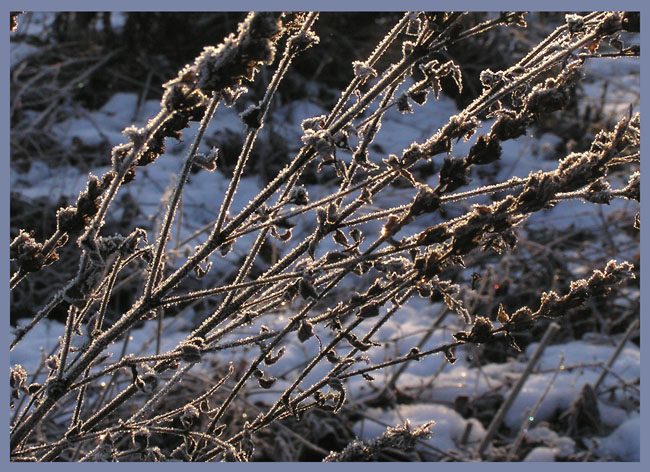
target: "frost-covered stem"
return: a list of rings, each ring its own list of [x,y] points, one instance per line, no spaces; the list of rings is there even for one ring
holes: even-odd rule
[[[189,370],[197,364],[191,363],[184,366],[176,371],[163,387],[156,391],[156,393],[135,413],[125,422],[128,423],[133,423],[139,420],[143,415],[149,411],[152,411],[153,407],[176,385]]]
[[[258,235],[239,270],[234,282],[239,283],[246,279],[260,250],[266,239],[269,229],[265,227]],[[224,309],[229,305],[236,293],[236,289],[228,292],[222,304]],[[219,316],[217,319],[217,324],[223,320],[223,316]]]
[[[35,409],[30,416],[13,430],[10,437],[10,450],[13,450],[17,448],[27,436],[50,410],[55,404],[57,402],[50,397],[45,396]]]
[[[502,23],[501,19],[489,20],[473,27],[461,33],[452,39],[444,37],[447,32],[465,13],[461,13],[455,12],[453,17],[448,23],[446,28],[439,34],[435,34],[426,39],[420,46],[426,47],[427,51],[423,54],[412,54],[408,57],[401,60],[391,72],[399,69],[405,71],[418,60],[431,56],[433,53],[459,41],[486,31]],[[338,120],[330,127],[337,131],[340,129],[339,123],[343,122],[347,117],[350,114],[363,104],[362,110],[376,97],[376,93],[366,104],[365,97],[358,101],[356,106],[350,109]],[[433,36],[445,38],[433,43]],[[375,86],[376,87],[388,77],[384,76]],[[391,105],[385,105],[385,110],[381,108],[377,111],[386,111]],[[374,87],[366,94],[369,95],[374,91]],[[407,64],[405,68],[402,67]]]
[[[10,422],[10,431],[12,432],[16,425],[21,423],[35,402],[39,400],[39,397],[43,392],[42,388],[39,392],[29,397],[28,403],[23,409],[22,407],[25,401],[28,397],[23,395]],[[42,357],[35,371],[31,376],[32,382],[36,380],[40,376],[44,369],[45,365],[45,359],[50,356],[54,355],[57,349],[55,346],[47,356],[40,356]]]
[[[363,139],[357,147],[355,154],[366,155],[368,147],[374,138],[377,132],[377,129],[380,124],[385,112],[384,108],[388,102],[390,102],[399,86],[402,82],[397,80],[387,91],[378,106],[378,111],[374,114],[369,124],[365,126],[365,133]],[[356,159],[354,159],[349,167],[341,186],[340,191],[346,190],[351,184],[353,178],[358,166]],[[342,199],[337,199],[337,208],[340,204]]]
[[[284,270],[302,255],[306,251],[310,241],[308,236],[302,243],[274,265],[263,274],[261,278],[273,276]],[[231,302],[231,307],[228,307],[229,313],[241,308],[250,297],[257,292],[256,287],[251,287]],[[216,325],[211,318],[202,323],[192,334],[190,338],[198,336],[205,337]],[[209,343],[212,343],[219,339],[229,331],[228,327],[209,337]],[[228,326],[236,327],[238,325],[234,323]]]
[[[567,31],[567,25],[565,24],[557,28],[531,51],[520,61],[520,65],[527,66],[532,60],[536,59],[536,56],[562,34]],[[591,20],[597,17],[603,13],[601,12],[593,12],[584,16],[585,21]]]
[[[218,246],[222,244],[231,233],[242,223],[264,202],[278,189],[305,163],[313,156],[314,152],[308,152],[303,147],[292,163],[276,176],[276,178],[264,189],[234,218],[227,224],[221,232],[217,233],[213,230],[207,241],[179,268],[155,289],[153,297],[159,297],[163,295],[178,284],[191,270],[214,251]]]
[[[80,244],[87,240],[94,241],[102,225],[107,212],[110,205],[118,191],[126,174],[136,160],[147,148],[147,144],[154,134],[159,128],[173,113],[163,108],[153,119],[149,121],[146,127],[146,134],[138,143],[134,143],[128,153],[116,167],[115,171],[116,175],[112,180],[110,186],[104,193],[100,207],[84,233],[79,239]]]
[[[208,428],[208,433],[212,434],[222,416],[229,405],[259,365],[264,359],[268,353],[272,351],[285,337],[288,333],[292,331],[302,319],[304,319],[308,312],[312,309],[316,302],[312,300],[295,316],[291,318],[285,326],[270,343],[263,348],[261,353],[249,366],[247,370],[238,381],[231,391],[227,398],[223,401]]]
[[[546,348],[556,333],[560,330],[560,326],[556,322],[551,322],[548,327],[535,351],[531,357],[524,370],[510,392],[508,396],[495,415],[490,424],[478,448],[478,453],[481,457],[501,424],[505,415],[509,410],[524,384]]]
[[[286,336],[290,332],[295,329],[297,324],[302,321],[320,299],[339,283],[342,278],[347,274],[347,271],[343,271],[329,284],[323,289],[319,295],[317,300],[311,300],[297,315],[293,317],[268,345],[263,348],[261,353],[251,364],[246,372],[245,372],[231,391],[229,395],[220,406],[217,412],[213,418],[208,428],[208,434],[212,434],[222,416],[229,405],[233,401],[237,394],[248,380],[259,365],[265,358]]]
[[[150,298],[153,286],[157,281],[160,264],[165,248],[169,234],[183,189],[193,165],[194,158],[209,124],[215,112],[221,97],[214,91],[202,119],[198,130],[188,153],[184,161],[182,168],[166,210],[159,236],[157,241],[153,259],[149,269],[149,274],[145,288],[144,293],[145,298]]]
[[[263,275],[270,274],[274,274],[282,270],[302,255],[308,249],[311,239],[316,236],[313,234],[307,238],[289,254]],[[355,211],[360,206],[364,204],[358,198],[340,213],[339,221]],[[382,237],[372,246],[359,257],[360,260],[366,257],[386,239]],[[250,297],[254,293],[254,289],[250,289],[237,299],[236,306],[240,306],[243,301]],[[209,331],[208,326],[212,324],[208,319],[201,328],[197,331],[197,335],[204,335]],[[380,184],[387,183],[390,179],[386,179],[376,186],[370,192],[374,194],[374,190],[378,187],[383,188]],[[342,272],[342,276],[347,274],[352,269],[348,268],[347,270]]]
[[[291,401],[296,406],[303,400],[327,384],[328,380],[334,375],[341,379],[345,378],[338,374],[341,365],[347,365],[343,362],[341,362],[333,367],[328,374],[319,381],[315,383]],[[252,427],[255,431],[263,428],[284,415],[286,412],[278,411],[282,404],[279,399],[264,416],[253,422]],[[401,298],[382,318],[368,334],[363,337],[362,341],[367,342],[376,331],[377,326],[380,326],[395,313],[400,306],[411,296],[413,289],[409,289]],[[407,280],[400,284],[398,288],[391,293],[391,297],[405,287],[410,282]],[[344,358],[348,360],[352,358],[358,352],[358,348],[353,348]],[[236,441],[241,437],[241,433],[237,433],[227,441],[231,443]],[[321,354],[326,353],[333,345],[323,349]],[[361,319],[351,323],[356,327]],[[388,300],[387,296],[383,303]]]
[[[537,76],[554,65],[565,60],[572,52],[592,43],[596,40],[600,38],[601,34],[594,32],[584,36],[581,40],[564,47],[559,51],[549,56],[547,55],[542,56],[543,60],[538,64],[534,66],[529,66],[525,73],[497,91],[488,89],[461,112],[460,116],[475,116],[485,111],[492,104],[525,83],[530,81]]]
[[[314,357],[287,389],[283,393],[280,399],[270,409],[266,416],[272,416],[282,405],[282,398],[289,400],[291,393],[299,386],[302,381],[328,353],[332,349],[359,325],[365,320],[359,317],[351,322],[345,329],[338,332],[328,344],[316,357]],[[380,300],[373,302],[382,305],[389,300],[405,287],[408,281],[400,283],[397,287],[383,295]],[[346,355],[346,359],[350,358],[357,352],[357,348],[353,348],[350,353]],[[333,369],[327,377],[328,378],[336,371]]]
[[[588,189],[578,190],[579,191],[561,193],[557,193],[554,197],[552,201],[555,202],[570,200],[581,199],[589,201],[588,197],[591,195]],[[608,192],[612,198],[619,197],[628,198],[628,193],[626,188],[620,188]]]
[[[96,338],[79,359],[74,367],[72,367],[66,376],[62,378],[61,391],[44,398],[43,400],[25,421],[20,425],[15,428],[11,437],[10,445],[11,449],[17,447],[50,410],[61,397],[69,391],[69,385],[78,377],[82,374],[85,370],[108,345],[128,330],[136,320],[149,311],[150,307],[148,304],[141,301],[134,306],[128,313],[121,318],[108,330]]]
[[[25,279],[28,273],[22,270],[23,269],[18,269],[12,276],[10,280],[10,290],[12,290],[20,284],[21,281]]]
[[[160,354],[160,350],[162,342],[162,338],[164,326],[163,324],[164,320],[164,310],[158,308],[156,318],[157,323],[156,332],[156,346],[155,350],[156,354]]]
[[[377,181],[382,176],[378,175],[369,178],[357,184],[318,200],[286,213],[282,213],[277,217],[263,223],[248,227],[246,227],[240,231],[231,235],[225,242],[233,241],[244,235],[263,228],[266,228],[278,223],[281,219],[286,219],[303,214],[313,209],[321,207],[332,201],[338,200],[347,195],[365,187]]]
[[[516,177],[513,177],[507,181],[497,184],[481,187],[473,190],[446,195],[442,195],[440,199],[442,203],[446,203],[455,202],[476,196],[486,194],[497,192],[522,186],[526,183],[528,179]]]
[[[385,37],[384,37],[368,59],[367,63],[371,68],[384,53],[393,42],[399,34],[407,25],[412,12],[407,12]],[[330,126],[332,122],[346,103],[354,91],[367,80],[367,78],[355,76],[341,96],[326,120],[325,127]]]
[[[73,428],[78,424],[80,420],[81,410],[84,402],[87,385],[84,385],[78,392],[77,398],[75,406],[68,430],[69,432]],[[84,378],[88,377],[90,370],[90,366],[84,373]]]
[[[61,229],[57,229],[54,233],[44,244],[42,250],[43,255],[47,257],[52,250],[56,246],[60,239],[65,234]]]
[[[105,292],[101,302],[96,321],[94,327],[89,325],[87,329],[90,330],[90,335],[93,330],[101,330],[112,291],[113,291],[117,277],[122,267],[122,257],[119,253],[113,264],[112,270],[110,274]]]
[[[170,360],[175,359],[182,359],[183,355],[179,352],[170,352],[170,353],[147,356],[123,358],[116,362],[106,367],[102,370],[90,376],[86,377],[71,385],[71,390],[76,389],[94,380],[96,380],[121,368],[142,364],[149,362]],[[255,337],[233,343],[232,344],[237,346],[246,344],[250,344],[260,339],[264,339],[271,336],[268,333],[263,336]],[[210,352],[228,348],[228,346],[202,350],[202,352]]]
[[[415,51],[403,58],[391,69],[362,97],[351,107],[333,123],[328,127],[328,131],[333,135],[340,130],[349,122],[362,111],[391,84],[407,72],[412,65],[430,55],[434,51],[428,49],[434,39],[431,37],[421,45],[421,49]],[[454,12],[445,29],[439,36],[441,36],[462,16],[462,13]],[[435,34],[431,36],[438,36]]]
[[[395,207],[384,210],[377,211],[372,213],[345,221],[340,223],[340,227],[353,227],[365,222],[377,220],[385,218],[391,215],[397,215],[404,212],[409,210],[411,206],[411,203]]]
[[[373,176],[366,181],[358,184],[342,193],[332,194],[317,201],[280,215],[278,217],[263,223],[255,224],[262,219],[259,217],[250,218],[249,223],[237,232],[231,233],[228,237],[224,238],[223,243],[225,244],[238,239],[242,236],[277,223],[279,220],[303,214],[312,209],[322,206],[327,203],[361,188],[376,179]],[[180,243],[181,246],[189,242],[208,230],[214,227],[215,223],[210,223],[197,230]],[[286,204],[285,199],[279,199],[278,203],[269,209],[271,214]],[[285,189],[284,194],[288,194],[296,179],[292,177],[287,186],[288,191]]]
[[[59,229],[57,229],[53,235],[45,242],[41,251],[46,258],[58,242],[60,238],[64,235],[64,232]],[[19,285],[22,280],[28,275],[28,273],[19,268],[12,276],[10,280],[10,290],[12,290]]]
[[[192,337],[198,336],[204,337],[230,314],[236,311],[243,303],[247,299],[257,290],[256,286],[251,286],[248,290],[242,294],[233,302],[234,292],[230,292],[217,311],[204,321],[198,329],[194,330]],[[263,230],[261,234],[257,237],[250,254],[252,254],[254,250],[256,255],[264,240],[267,230]],[[253,261],[253,257],[247,257],[243,267],[246,272],[239,271],[239,274],[247,273]],[[235,281],[240,282],[243,278],[237,277]],[[276,272],[266,271],[271,274]]]
[[[14,348],[24,337],[28,333],[44,318],[61,302],[63,298],[62,291],[58,291],[51,299],[32,319],[27,326],[18,328],[16,332],[15,336],[10,345],[10,350],[13,350]]]
[[[161,300],[160,305],[167,306],[171,305],[195,300],[225,292],[230,292],[251,287],[256,287],[290,279],[300,278],[302,274],[296,272],[292,272],[271,277],[263,277],[249,282],[245,282],[216,287],[215,288],[192,292],[182,295],[170,297]]]
[[[355,117],[361,112],[384,90],[405,73],[412,65],[425,56],[424,52],[419,54],[412,54],[403,59],[385,75],[362,97],[336,120],[327,130],[333,135],[340,130]]]
[[[119,406],[126,400],[134,395],[138,390],[136,386],[132,383],[131,383],[108,403],[105,406],[84,422],[80,429],[80,431],[88,432]]]
[[[214,233],[219,234],[235,194],[245,166],[258,134],[260,128],[254,128],[249,130],[243,147],[237,160],[236,165],[222,204],[215,226]],[[286,48],[282,58],[259,106],[261,111],[259,121],[261,126],[268,111],[272,99],[276,92],[279,85],[290,65],[297,51],[290,47],[291,43],[291,37],[287,42]],[[319,14],[315,12],[311,12],[302,26],[298,34],[304,33],[310,29]]]
[[[178,269],[164,281],[156,291],[155,296],[162,294],[174,286],[181,280],[199,263],[213,251],[258,208],[264,202],[284,184],[294,177],[295,173],[307,163],[315,154],[313,150],[303,147],[293,161],[278,174],[274,180],[270,183],[234,218],[220,231],[213,230],[206,243]],[[395,80],[408,70],[408,68],[420,58],[413,54],[403,60],[374,86],[361,100],[334,123],[328,130],[333,135],[340,130],[355,116],[359,113],[387,87]]]
[[[597,392],[600,386],[616,360],[622,351],[625,345],[630,338],[633,334],[638,328],[640,323],[638,318],[633,323],[629,325],[625,333],[620,341],[617,346],[615,350],[610,357],[598,378],[594,384],[593,389]]]
[[[173,417],[183,412],[185,406],[190,405],[199,405],[204,400],[208,398],[218,390],[229,377],[230,373],[220,379],[216,384],[212,386],[204,393],[188,402],[186,405],[172,410],[158,415],[154,417],[132,422],[129,421],[135,428],[143,425],[151,425],[159,423],[163,420]]]
[[[102,370],[80,380],[72,384],[70,388],[72,390],[76,389],[94,380],[96,380],[118,369],[135,365],[143,364],[144,363],[165,360],[178,359],[182,358],[182,353],[176,353],[160,354],[156,355],[136,357],[123,357],[118,361],[106,367]]]
[[[237,189],[245,165],[247,161],[258,133],[258,129],[256,128],[248,133],[243,147],[238,158],[232,177],[222,203],[220,210],[213,232],[215,234],[219,234]]]
[[[56,375],[58,378],[62,377],[64,371],[71,340],[76,309],[72,304],[68,310],[68,314],[66,319],[66,323],[64,336],[59,358],[59,363]]]
[[[518,187],[523,185],[529,180],[524,178],[514,177],[507,181],[499,184],[486,186],[469,191],[446,195],[441,195],[440,198],[441,203],[447,203],[459,201],[472,197]],[[371,213],[367,215],[345,221],[340,224],[341,227],[352,227],[365,222],[384,218],[391,215],[395,215],[403,213],[410,209],[411,204],[406,204]]]
[[[388,320],[393,316],[396,311],[402,307],[405,302],[409,299],[416,289],[413,285],[413,277],[416,275],[415,272],[409,272],[404,276],[404,280],[400,286],[400,290],[407,288],[404,294],[400,298],[393,301],[393,305],[375,324],[362,339],[363,343],[369,341]],[[350,359],[359,352],[358,348],[354,348],[348,354],[346,358]],[[397,290],[394,294],[395,296],[398,292]],[[338,368],[337,372],[341,370]],[[345,366],[346,369],[349,366]]]
[[[315,233],[303,240],[303,242],[295,248],[286,256],[274,266],[262,276],[273,275],[283,270],[305,253],[310,245],[311,239],[315,237]],[[347,206],[340,214],[339,221],[345,218],[351,214],[364,204],[360,199],[356,199]],[[373,195],[395,178],[393,176],[389,176],[375,185],[370,191]],[[210,320],[206,320],[200,329],[196,331],[196,335],[203,336],[212,329]],[[252,288],[236,299],[235,306],[239,306],[256,291]]]
[[[426,351],[422,351],[416,355],[407,355],[367,367],[340,374],[339,377],[343,379],[382,369],[409,361],[416,358],[423,358],[430,355],[442,353],[448,351],[464,344],[464,342],[458,341],[441,345]]]

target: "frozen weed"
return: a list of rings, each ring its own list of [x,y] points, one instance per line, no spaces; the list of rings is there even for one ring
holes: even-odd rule
[[[514,336],[531,331],[546,318],[558,319],[592,299],[600,300],[639,271],[631,263],[611,261],[559,294],[557,288],[537,287],[537,305],[499,311],[493,318],[463,302],[463,289],[445,276],[485,250],[507,255],[518,246],[519,230],[532,215],[571,199],[599,205],[620,197],[640,201],[640,174],[636,170],[640,141],[640,116],[629,111],[612,127],[598,132],[587,149],[567,154],[555,168],[466,191],[472,169],[498,163],[505,143],[532,131],[539,116],[561,110],[581,83],[585,62],[603,57],[638,57],[639,51],[616,41],[613,53],[601,53],[599,47],[625,32],[638,32],[638,13],[600,12],[567,16],[566,22],[507,70],[480,72],[481,89],[472,102],[426,139],[380,155],[371,147],[385,117],[395,106],[400,113],[417,113],[417,108],[438,99],[444,78],[463,90],[463,71],[455,61],[437,59],[447,48],[497,28],[526,28],[525,13],[504,12],[477,23],[468,22],[465,13],[406,12],[367,57],[352,62],[353,78],[330,113],[302,121],[303,138],[293,159],[240,211],[231,213],[232,203],[279,86],[297,56],[318,51],[319,38],[314,30],[319,13],[251,13],[219,46],[209,46],[165,85],[159,113],[143,127],[124,128],[125,142],[111,149],[111,169],[99,177],[92,175],[75,203],[56,212],[56,231],[41,243],[24,229],[11,241],[10,254],[16,268],[11,278],[12,290],[30,278],[30,274],[59,264],[60,248],[74,246],[79,260],[76,275],[36,307],[30,322],[15,328],[12,349],[59,304],[68,304],[65,332],[47,365],[44,384],[29,385],[24,367],[11,368],[12,405],[20,408],[11,422],[11,456],[13,460],[120,460],[252,461],[258,436],[290,416],[297,422],[316,410],[335,416],[348,402],[346,379],[360,375],[370,382],[374,371],[440,354],[453,364],[454,350],[463,345],[487,345],[502,341],[519,350]],[[240,114],[246,134],[220,207],[201,244],[176,265],[168,244],[183,192],[194,165],[210,172],[220,165],[219,151],[197,152],[219,104],[231,108],[265,67],[273,67],[263,98]],[[105,220],[122,186],[138,183],[137,172],[165,154],[165,138],[179,137],[192,121],[200,125],[166,202],[166,212],[155,234],[137,226],[128,234],[103,235]],[[445,344],[426,350],[414,343],[409,352],[374,364],[363,353],[377,346],[376,333],[415,294],[427,298],[438,297],[468,325]],[[106,350],[140,324],[156,324],[160,338],[164,312],[197,301],[212,301],[212,306],[173,349],[150,356],[107,358]],[[413,429],[406,422],[372,441],[354,441],[325,460],[375,460],[385,448],[409,449],[429,432],[429,424]],[[232,279],[215,287],[188,291],[182,282],[209,273],[212,262],[231,251],[248,233],[255,236]],[[122,271],[136,262],[146,268],[129,281],[137,286],[138,299],[112,324],[105,322],[106,308]],[[317,336],[319,352],[288,379],[271,375],[268,367],[281,364],[290,344],[307,342]],[[338,176],[329,196],[313,201],[300,178],[311,163]],[[413,188],[412,202],[386,210],[374,210],[372,200],[396,183]],[[247,390],[256,386],[275,395],[275,401],[241,421]],[[276,314],[279,306],[291,314],[283,326],[240,336],[234,343],[229,336]],[[247,363],[236,367],[217,366],[218,352],[248,346]],[[468,205],[458,217],[444,217],[443,205],[483,195],[492,196],[492,203]],[[70,410],[56,437],[39,433],[55,411]],[[417,164],[436,162],[438,179],[434,187],[418,180]],[[290,250],[269,262],[260,255],[269,238]],[[214,381],[193,381],[193,366],[220,367]],[[311,219],[313,231],[296,239],[292,229],[296,218]],[[621,189],[606,180],[614,168],[629,173],[628,185]],[[345,277],[361,278],[358,293],[337,289]],[[466,155],[451,155],[458,141],[473,142]],[[327,373],[309,385],[303,381],[325,364]],[[387,67],[381,59],[395,48],[400,56]],[[495,119],[488,132],[476,135],[484,119]],[[322,242],[331,237],[338,248],[325,252]],[[381,229],[374,234],[361,224],[375,221]],[[75,337],[84,340],[82,349],[73,348]],[[115,380],[121,371],[129,376],[128,382]],[[424,222],[425,230],[415,229],[414,222]]]

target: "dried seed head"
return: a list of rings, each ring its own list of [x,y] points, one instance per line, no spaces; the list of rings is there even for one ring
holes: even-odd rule
[[[516,331],[524,331],[528,330],[533,327],[534,323],[534,319],[532,310],[527,307],[522,307],[513,314],[510,320],[509,326],[509,330]]]
[[[142,392],[148,395],[152,394],[158,386],[158,374],[152,369],[148,366],[145,365],[145,370],[143,374],[139,375],[135,379],[135,384],[138,389]]]
[[[369,341],[367,342],[360,339],[355,335],[351,333],[349,333],[344,337],[350,344],[352,346],[360,351],[364,352],[368,350],[374,346],[378,346],[379,344]]]
[[[416,240],[418,244],[424,246],[428,246],[434,244],[441,243],[448,239],[452,234],[447,228],[446,224],[442,223],[437,225],[431,226],[417,236]]]
[[[121,133],[132,143],[135,148],[140,148],[145,142],[147,138],[147,133],[145,129],[136,127],[132,125],[126,128]]]
[[[272,387],[275,382],[276,382],[277,378],[273,377],[269,377],[263,376],[257,379],[258,381],[259,386],[264,389],[268,389]]]
[[[311,30],[302,31],[293,36],[289,39],[288,46],[292,54],[297,54],[306,50],[319,43],[320,39],[316,33]]]
[[[552,292],[543,292],[541,299],[541,303],[540,307],[537,312],[538,316],[553,318],[560,316],[564,313],[561,303],[562,299],[555,292],[551,291]]]
[[[66,384],[64,380],[60,378],[56,377],[50,377],[46,382],[45,386],[46,396],[52,399],[56,400],[60,398],[65,392],[66,388]]]
[[[199,410],[192,404],[187,404],[183,409],[183,411],[180,417],[181,423],[185,429],[189,428],[194,425],[200,414]]]
[[[197,153],[194,157],[194,163],[207,171],[212,172],[217,169],[217,161],[219,157],[219,150],[217,147],[213,147],[208,154]]]
[[[26,381],[27,375],[26,370],[19,364],[15,364],[10,370],[10,387],[14,389],[19,389],[23,388]]]
[[[244,111],[239,115],[243,123],[250,129],[258,129],[262,127],[263,110],[258,103],[257,105],[251,105]]]
[[[362,307],[361,308],[357,316],[361,318],[368,318],[375,317],[379,315],[379,306],[376,304],[370,304]]]
[[[319,156],[326,162],[330,162],[335,157],[336,149],[332,136],[325,130],[321,130],[315,131],[311,129],[306,129],[304,135],[300,138],[304,144],[313,148]]]
[[[493,72],[489,67],[481,72],[479,77],[481,82],[484,87],[488,89],[493,87],[499,84],[503,79],[504,75],[502,71]]]
[[[353,67],[355,77],[361,79],[366,79],[370,77],[377,77],[377,72],[373,68],[366,63],[359,61],[353,61],[352,65]]]
[[[350,231],[350,236],[356,244],[357,243],[361,243],[363,240],[363,235],[362,233],[359,229],[355,228],[351,230]]]
[[[504,141],[516,138],[525,134],[526,132],[526,119],[521,115],[517,115],[509,113],[502,113],[492,126],[490,132],[490,140],[495,138],[499,141]]]
[[[301,127],[305,132],[308,130],[316,131],[322,129],[325,123],[326,115],[320,115],[304,119],[301,123]]]
[[[308,193],[305,187],[301,185],[293,188],[290,193],[288,202],[298,205],[307,205],[309,202]]]
[[[483,343],[490,341],[493,337],[493,326],[491,322],[488,318],[482,317],[477,317],[471,330],[469,334],[468,341],[474,343],[478,344]]]
[[[426,213],[431,213],[435,211],[440,207],[441,201],[440,196],[427,185],[418,185],[418,191],[410,208],[409,213],[412,216],[417,216]]]
[[[608,36],[614,34],[622,29],[622,20],[621,16],[619,12],[613,12],[608,14],[605,18],[598,26],[595,33],[600,36]]]
[[[133,447],[139,450],[143,450],[149,446],[150,433],[149,429],[143,427],[136,430],[132,432],[131,436]]]
[[[583,198],[587,201],[598,204],[608,204],[613,198],[611,191],[612,190],[610,185],[605,179],[599,179],[594,182],[588,187],[586,196]]]
[[[565,20],[570,34],[574,35],[585,31],[585,24],[584,19],[582,16],[575,14],[565,14]]]
[[[268,366],[270,366],[276,363],[284,354],[286,350],[286,346],[282,346],[277,352],[274,356],[272,352],[270,352],[265,356],[264,360],[264,364]]]
[[[304,277],[300,280],[298,290],[299,288],[299,293],[302,298],[306,300],[310,298],[317,300],[318,298],[318,293],[314,286],[312,282]]]
[[[205,94],[239,86],[244,81],[252,81],[256,73],[263,64],[269,64],[273,61],[275,54],[274,36],[280,31],[279,19],[275,13],[267,12],[250,13],[247,17],[239,26],[238,36],[231,34],[217,47],[207,46],[195,61],[193,66],[197,79],[196,86]]]
[[[327,351],[326,356],[327,361],[333,364],[337,364],[341,360],[334,349],[332,348]]]
[[[562,91],[555,88],[545,88],[541,86],[536,86],[526,99],[525,112],[530,113],[548,113],[562,109],[567,104],[567,97]]]
[[[406,355],[407,358],[412,358],[418,361],[421,360],[421,353],[420,349],[416,346],[417,347],[412,347]]]
[[[437,189],[438,193],[447,193],[452,192],[457,189],[470,182],[468,175],[469,170],[463,158],[449,157],[445,157],[439,175],[439,183]]]
[[[396,102],[398,111],[403,114],[413,113],[413,108],[409,102],[407,94],[402,94],[397,98]]]
[[[51,372],[52,371],[57,370],[59,366],[59,356],[55,355],[51,355],[46,359],[45,364]]]
[[[225,256],[232,250],[233,246],[233,242],[229,242],[231,243],[225,243],[219,246],[218,249],[221,255],[221,256]]]
[[[299,325],[298,334],[298,339],[303,342],[310,338],[314,335],[313,324],[307,320],[302,320]]]
[[[204,344],[204,340],[199,337],[190,340],[179,345],[179,350],[181,354],[181,359],[188,363],[196,363],[201,361],[201,350]]]
[[[502,149],[499,140],[490,135],[490,138],[484,135],[480,135],[475,143],[470,150],[466,159],[466,163],[472,165],[486,165],[499,159],[502,153]]]

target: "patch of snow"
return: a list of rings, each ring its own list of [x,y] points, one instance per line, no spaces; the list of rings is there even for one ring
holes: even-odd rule
[[[556,456],[558,452],[557,448],[545,447],[537,447],[530,451],[524,460],[524,462],[554,462]]]
[[[632,462],[636,462],[640,461],[640,426],[641,420],[640,415],[635,415],[634,417],[624,422],[609,436],[601,440],[597,452],[603,455],[612,456],[619,460]]]

